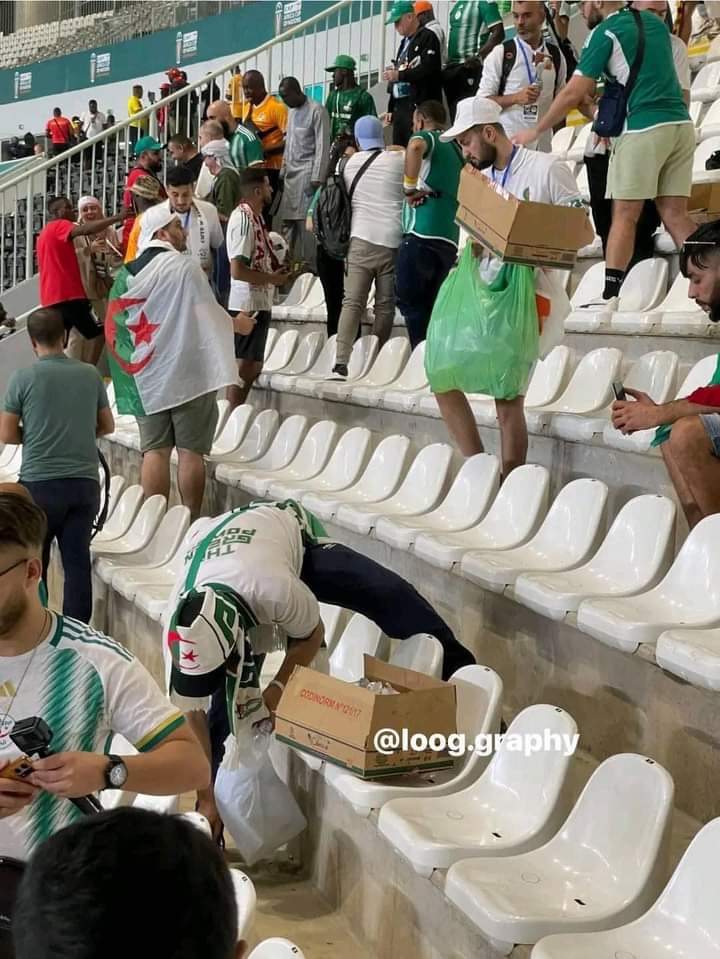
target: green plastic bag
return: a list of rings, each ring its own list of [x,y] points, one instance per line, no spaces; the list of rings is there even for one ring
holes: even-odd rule
[[[431,389],[435,394],[458,390],[468,393],[484,393],[498,399],[510,400],[525,392],[532,367],[539,354],[539,326],[535,295],[534,269],[525,265],[504,264],[495,279],[489,285],[480,277],[479,264],[468,241],[457,267],[446,279],[438,294],[427,333],[425,367]]]

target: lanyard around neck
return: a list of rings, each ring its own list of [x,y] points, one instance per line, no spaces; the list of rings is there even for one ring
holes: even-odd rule
[[[516,37],[516,43],[523,56],[527,72],[529,84],[531,85],[537,81],[538,76],[537,69],[531,70],[530,61],[526,49],[528,45],[518,37]],[[533,52],[533,58],[534,56],[534,50]]]
[[[501,182],[501,186],[504,190],[511,171],[513,161],[518,150],[518,146],[516,144],[513,148],[510,158],[504,172]],[[493,182],[497,182],[496,177],[496,171],[494,165],[491,169],[491,174]]]

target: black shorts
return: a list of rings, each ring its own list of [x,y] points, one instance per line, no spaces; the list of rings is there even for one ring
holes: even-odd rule
[[[272,313],[268,310],[255,312],[256,323],[251,333],[246,335],[234,334],[235,352],[235,358],[242,360],[253,361],[263,363],[266,343]],[[231,316],[237,316],[239,311],[229,310]]]
[[[78,299],[54,304],[51,308],[58,311],[63,317],[65,329],[69,331],[73,327],[86,339],[94,339],[103,334],[103,326],[98,323],[91,309],[91,305],[89,299]]]

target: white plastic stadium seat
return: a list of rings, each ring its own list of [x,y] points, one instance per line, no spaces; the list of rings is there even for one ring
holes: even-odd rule
[[[285,467],[277,470],[251,469],[241,475],[240,486],[256,495],[265,496],[272,482],[288,482],[309,480],[320,472],[327,462],[332,447],[336,440],[339,426],[330,420],[323,420],[314,424],[306,434],[295,456]]]
[[[324,291],[321,283],[318,279],[311,287],[302,302],[288,309],[284,319],[303,320],[312,320],[314,311],[320,308],[324,311],[325,307]]]
[[[720,136],[720,100],[717,100],[711,104],[698,128],[699,141],[703,141],[712,137]]]
[[[437,508],[428,513],[418,516],[380,516],[375,525],[374,537],[398,548],[408,550],[420,534],[433,532],[446,533],[464,530],[478,523],[487,511],[498,490],[500,481],[500,465],[497,457],[482,452],[466,459],[455,478],[447,495]]]
[[[632,364],[628,373],[623,378],[623,383],[626,387],[648,393],[657,403],[663,403],[669,399],[674,388],[678,362],[677,355],[669,351],[655,351],[642,356]],[[553,416],[550,425],[550,433],[574,441],[591,442],[594,436],[603,432],[610,424],[612,406],[609,403],[606,407],[583,416],[560,414]]]
[[[217,461],[236,452],[247,433],[251,421],[255,414],[255,408],[250,404],[245,403],[239,406],[230,412],[223,428],[215,440],[208,458],[211,461]]]
[[[679,274],[666,299],[657,309],[662,312],[659,330],[661,334],[696,335],[705,335],[713,328],[714,324],[710,321],[707,313],[692,300],[688,297],[689,283],[688,279]]]
[[[285,392],[296,392],[311,396],[318,380],[327,378],[333,369],[336,350],[336,335],[333,335],[326,341],[311,367],[303,375],[291,376],[281,373],[275,374],[273,382],[273,389]]]
[[[588,173],[587,168],[584,163],[581,163],[576,178],[577,187],[581,197],[585,203],[590,203],[590,191]]]
[[[134,602],[136,606],[153,619],[160,621],[166,605],[178,577],[184,568],[185,550],[182,543],[169,564],[153,569],[142,570],[142,581],[131,581],[129,574],[124,575],[121,583],[114,585],[115,589],[122,592],[127,598]]]
[[[16,480],[20,470],[22,462],[22,445],[9,445],[4,448],[10,450],[9,455],[4,464],[0,469],[0,479],[7,482]]]
[[[275,410],[266,409],[261,411],[255,418],[246,433],[240,444],[236,449],[218,455],[214,459],[218,464],[215,475],[218,479],[222,479],[222,470],[228,466],[246,463],[256,462],[268,449],[273,438],[276,434],[280,420],[280,414]]]
[[[524,405],[526,409],[546,405],[555,401],[567,384],[573,358],[573,351],[565,345],[558,345],[546,357],[536,363],[529,382]],[[496,425],[496,408],[494,399],[488,396],[482,399],[468,397],[476,422],[480,425]]]
[[[251,938],[255,920],[257,897],[254,885],[250,878],[243,872],[235,867],[229,867],[235,893],[238,916],[238,930],[237,937],[239,941]]]
[[[621,289],[618,310],[612,314],[610,325],[611,331],[633,333],[645,331],[648,325],[645,319],[657,309],[667,294],[668,272],[668,262],[663,259],[647,259],[635,265],[628,275]]]
[[[528,429],[534,432],[539,432],[548,426],[552,417],[557,414],[572,414],[576,416],[586,416],[604,409],[608,404],[612,395],[612,383],[618,380],[623,358],[622,350],[614,347],[607,347],[591,351],[583,356],[573,374],[567,387],[558,399],[544,406],[528,409],[527,414]]]
[[[585,561],[595,550],[602,535],[608,492],[607,486],[601,480],[584,478],[570,482],[561,489],[536,535],[526,544],[509,550],[471,551],[464,556],[461,562],[461,575],[495,592],[502,592],[524,572],[541,571],[553,572],[570,569]]]
[[[423,386],[427,383],[424,371],[424,341],[410,353],[409,342],[402,337],[395,337],[382,348],[375,364],[362,383],[352,384],[352,402],[364,406],[377,406],[381,404],[386,393],[392,391],[404,392],[408,389],[415,389]],[[377,369],[386,347],[398,340],[406,344],[406,348],[393,378],[387,379],[387,373]],[[383,383],[377,375],[378,371],[383,373]],[[369,378],[374,378],[372,383]]]
[[[445,796],[474,783],[487,764],[488,758],[479,751],[469,751],[463,756],[458,757],[453,767],[433,772],[432,783],[421,777],[401,776],[399,780],[376,782],[362,780],[340,768],[325,764],[325,779],[348,800],[359,814],[366,815],[393,799],[408,797]],[[458,732],[465,735],[467,742],[474,742],[476,736],[498,733],[500,727],[503,685],[499,676],[489,666],[471,665],[457,670],[449,680],[456,687]]]
[[[565,321],[565,328],[566,332],[577,331],[581,332],[595,328],[595,312],[582,309],[585,304],[595,301],[601,296],[604,288],[605,268],[605,262],[594,263],[588,271],[583,274],[574,293],[571,298],[572,311]]]
[[[275,390],[285,390],[283,377],[293,377],[307,373],[319,355],[324,339],[323,334],[319,332],[310,332],[301,339],[293,356],[287,366],[281,372],[269,374],[269,386]]]
[[[294,308],[304,303],[308,296],[312,287],[316,284],[320,285],[319,281],[312,273],[304,273],[297,278],[283,303],[272,307],[272,319],[284,321],[290,318]]]
[[[414,552],[427,562],[444,569],[449,569],[459,562],[465,553],[474,549],[491,549],[504,550],[523,544],[536,532],[546,513],[549,493],[549,473],[545,467],[533,464],[527,464],[513,470],[506,479],[488,512],[479,523],[463,531],[448,533],[420,533],[415,540]]]
[[[168,510],[162,518],[155,533],[147,545],[142,549],[132,553],[112,556],[100,557],[95,564],[95,572],[104,582],[110,584],[115,576],[125,567],[159,567],[170,561],[182,542],[190,524],[190,511],[186,506],[176,505]]]
[[[288,366],[297,346],[299,335],[297,330],[291,329],[283,332],[278,336],[272,349],[263,365],[263,370],[256,382],[257,387],[266,388],[269,384],[269,376],[273,373],[282,370]]]
[[[571,299],[572,311],[565,324],[566,331],[591,332],[610,327],[619,331],[623,329],[621,313],[629,313],[634,316],[652,310],[666,293],[668,271],[666,260],[651,259],[639,262],[630,270],[621,287],[617,311],[612,313],[601,307],[596,309],[583,309],[587,304],[601,296],[604,285],[604,264],[596,264],[584,275]]]
[[[367,373],[376,357],[379,343],[377,336],[371,334],[360,337],[354,344],[348,363],[348,375],[346,381],[330,381],[326,378],[317,379],[312,388],[312,395],[320,396],[327,399],[334,398],[337,388],[346,386],[362,379]]]
[[[582,567],[566,572],[532,573],[520,575],[515,584],[513,596],[516,600],[550,618],[561,621],[570,612],[576,612],[583,599],[611,596],[628,596],[654,586],[667,570],[672,560],[674,544],[675,505],[669,498],[647,493],[632,499],[621,509],[597,553]]]
[[[269,357],[273,349],[278,336],[278,328],[270,327],[268,331],[264,353],[264,362]]]
[[[389,664],[414,671],[437,678],[441,678],[444,655],[442,644],[437,638],[429,634],[416,634],[406,639],[396,641],[396,646],[389,658]]]
[[[367,389],[372,390],[383,388],[396,381],[410,354],[410,346],[408,340],[400,335],[388,340],[380,350],[374,363],[364,376],[359,379],[345,382],[329,383],[320,391],[320,395],[328,399],[342,401],[346,400],[352,395],[354,403],[356,389]]]
[[[329,653],[334,649],[344,628],[348,615],[348,611],[341,607],[324,603],[319,603],[320,613],[324,629],[324,640],[325,646]]]
[[[532,951],[531,959],[608,959],[612,957],[641,957],[647,959],[714,959],[720,955],[720,914],[718,910],[715,878],[720,846],[720,819],[716,818],[705,825],[694,837],[661,895],[645,914],[631,923],[602,932],[550,936],[541,940]]]
[[[717,100],[720,96],[720,63],[719,62],[708,63],[700,69],[693,81],[691,88],[691,101],[700,101],[705,102]]]
[[[329,657],[329,671],[331,676],[353,684],[364,676],[364,655],[376,656],[383,638],[381,628],[361,614],[354,612]]]
[[[140,508],[143,498],[142,488],[138,483],[126,488],[121,495],[112,514],[101,531],[97,533],[92,542],[92,547],[99,548],[104,544],[108,543],[125,535],[130,527]]]
[[[234,459],[230,462],[224,462],[217,467],[216,474],[217,479],[230,485],[239,486],[241,477],[248,471],[263,471],[281,469],[288,465],[294,457],[307,430],[308,422],[306,417],[295,413],[282,422],[271,442],[267,452],[257,460],[245,464],[239,463]]]
[[[367,534],[373,529],[380,516],[417,516],[428,512],[436,506],[445,484],[454,450],[447,444],[435,443],[421,449],[396,492],[388,497],[374,502],[354,504],[341,503],[334,517],[335,522],[357,532]]]
[[[633,654],[641,643],[654,644],[662,632],[677,626],[698,628],[720,625],[720,553],[717,548],[720,534],[720,513],[704,517],[690,532],[668,573],[656,587],[632,597],[597,599],[582,602],[578,610],[578,624],[579,628],[608,645]]]
[[[91,556],[95,559],[102,556],[115,556],[121,554],[129,554],[145,549],[156,532],[162,518],[166,511],[167,503],[166,499],[163,495],[155,494],[145,500],[126,533],[112,540],[99,543],[95,540],[91,544]]]
[[[714,182],[720,179],[720,170],[706,170],[706,162],[712,154],[720,148],[720,136],[714,136],[702,141],[696,148],[693,159],[692,178],[694,184]]]
[[[540,704],[525,708],[509,726],[504,740],[481,776],[469,786],[445,796],[395,799],[384,805],[379,813],[378,828],[394,848],[411,861],[415,871],[427,877],[436,869],[447,869],[454,863],[470,857],[514,855],[537,848],[549,840],[563,823],[561,793],[570,761],[569,749],[540,749],[525,756],[522,751],[508,748],[514,737],[551,736],[567,737],[564,742],[572,741],[577,732],[576,723],[568,713],[555,706]]]
[[[402,476],[410,445],[409,438],[399,435],[391,435],[383,438],[374,451],[367,466],[359,480],[353,485],[343,491],[311,492],[302,497],[302,505],[323,519],[332,520],[341,504],[360,504],[377,502],[390,496],[397,489]]]
[[[424,366],[425,340],[416,346],[399,378],[382,391],[381,404],[383,408],[409,412],[413,409],[421,397],[430,391]],[[353,393],[353,400],[363,405],[374,405],[374,397],[359,388],[357,396]]]
[[[551,152],[560,159],[566,159],[568,150],[569,150],[576,133],[576,128],[567,126],[556,132],[553,136],[552,141]]]
[[[515,856],[466,859],[451,865],[444,888],[447,896],[476,925],[502,955],[509,955],[514,943],[531,944],[554,932],[578,933],[602,930],[636,918],[651,905],[662,883],[674,792],[673,780],[663,767],[642,755],[617,754],[604,761],[592,775],[560,832],[538,849]]]
[[[592,131],[592,124],[588,122],[579,128],[575,138],[567,152],[568,160],[575,163],[583,163],[585,148]]]
[[[714,691],[720,690],[720,628],[696,629],[686,629],[678,628],[663,632],[658,638],[656,646],[656,662],[664,669],[697,686]]]
[[[119,474],[111,475],[108,498],[108,506],[106,520],[106,524],[118,503],[120,496],[126,484],[125,477]]]
[[[353,427],[341,436],[324,469],[312,479],[304,480],[273,480],[268,489],[268,496],[274,499],[284,499],[291,498],[299,500],[310,491],[321,494],[330,493],[337,493],[349,487],[357,481],[367,461],[373,434],[365,427]]]
[[[248,959],[305,959],[305,955],[300,948],[289,940],[282,938],[275,937],[263,941],[256,946],[248,956]]]

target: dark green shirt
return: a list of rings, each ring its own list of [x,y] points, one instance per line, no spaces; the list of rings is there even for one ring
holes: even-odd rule
[[[215,178],[212,194],[212,200],[219,214],[227,219],[240,201],[240,178],[237,170],[229,167],[223,167]]]
[[[4,410],[21,418],[23,433],[23,454],[19,480],[33,482],[64,478],[86,478],[98,480],[98,457],[96,443],[96,431],[98,412],[109,405],[104,385],[96,367],[61,355],[43,356],[30,367],[16,371],[11,378],[4,400]]]
[[[356,120],[365,115],[376,116],[375,103],[372,96],[363,88],[357,86],[347,90],[332,90],[328,96],[325,106],[330,117],[330,138],[332,143],[347,127],[352,133]]]

